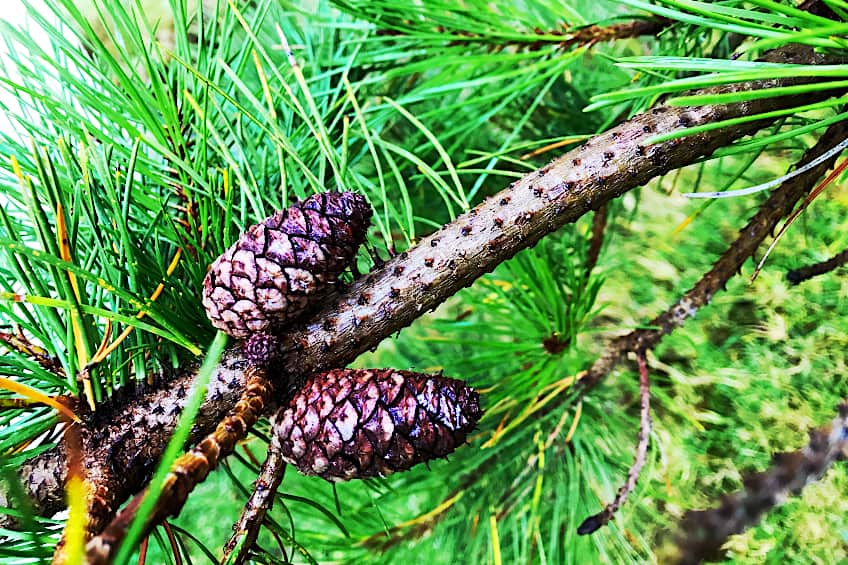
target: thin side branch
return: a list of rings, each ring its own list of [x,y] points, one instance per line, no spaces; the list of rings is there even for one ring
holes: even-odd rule
[[[689,565],[720,557],[720,549],[730,536],[741,532],[757,523],[765,512],[782,503],[790,496],[799,494],[806,485],[819,479],[835,461],[848,457],[848,403],[844,402],[838,407],[838,416],[828,425],[810,432],[810,442],[798,451],[775,454],[771,469],[753,475],[744,480],[744,488],[738,492],[724,497],[719,506],[713,509],[687,512],[681,522],[678,543],[680,564]]]
[[[739,236],[706,274],[674,305],[648,323],[649,329],[639,329],[611,341],[605,350],[579,382],[584,391],[591,389],[610,373],[621,358],[629,352],[651,349],[666,335],[670,333],[696,314],[698,310],[710,302],[715,293],[724,288],[729,280],[738,273],[746,260],[753,255],[764,240],[776,227],[780,219],[790,213],[797,202],[834,163],[838,156],[834,155],[803,174],[790,179],[775,190],[741,232]],[[820,138],[816,145],[805,153],[797,166],[802,166],[826,152],[848,136],[848,124],[841,122],[831,126]]]
[[[585,267],[585,276],[587,280],[597,264],[603,244],[608,220],[608,210],[609,206],[605,204],[596,210],[593,216],[592,223],[591,234]]]
[[[560,49],[566,49],[576,46],[589,46],[602,42],[628,39],[643,36],[655,36],[675,22],[667,18],[657,17],[650,17],[605,26],[591,25],[572,29],[564,27],[560,29],[546,30],[537,27],[534,31],[538,39],[528,35],[526,40],[511,43],[515,48],[536,51],[549,44]],[[480,42],[491,43],[493,47],[504,48],[502,40],[460,30],[451,30],[452,43],[469,42]],[[380,36],[404,36],[408,33],[399,29],[380,28],[375,33]],[[434,31],[445,36],[446,30],[440,25]],[[382,22],[374,22],[379,26]]]
[[[276,434],[272,439],[266,459],[261,469],[252,493],[234,527],[234,533],[224,546],[224,553],[220,563],[228,565],[241,565],[246,562],[251,549],[259,534],[267,512],[271,509],[276,492],[284,476],[286,468],[286,463],[283,459]]]
[[[640,424],[634,461],[628,472],[626,481],[619,489],[613,501],[609,504],[599,513],[586,518],[580,525],[577,531],[579,535],[587,535],[593,533],[608,523],[614,516],[617,511],[626,500],[628,496],[634,489],[638,480],[639,474],[646,461],[647,451],[649,443],[651,430],[650,405],[650,387],[646,356],[644,351],[639,351],[637,355],[639,370],[640,409]]]
[[[65,379],[65,374],[60,361],[56,358],[50,355],[47,350],[33,343],[20,331],[14,333],[0,332],[0,341],[8,348],[32,359],[45,370],[61,379]]]
[[[521,250],[536,244],[542,237],[654,177],[686,165],[770,123],[765,119],[655,144],[646,143],[653,136],[689,127],[811,102],[812,96],[768,98],[732,104],[691,108],[658,107],[600,135],[523,178],[354,283],[312,315],[308,322],[279,336],[284,360],[268,372],[282,393],[310,373],[343,366],[397,332]],[[87,456],[121,470],[107,488],[119,500],[138,490],[148,480],[170,437],[197,368],[190,368],[164,388],[107,414],[98,412],[99,425],[90,424],[85,429],[91,440]],[[244,391],[246,361],[238,349],[230,350],[213,374],[210,389],[195,428],[193,442],[212,430]],[[20,475],[39,512],[46,513],[61,508],[66,468],[61,448],[47,451],[22,466]],[[806,47],[790,46],[770,53],[764,60],[803,64],[818,64],[834,62]],[[797,84],[801,79],[776,79],[724,86],[710,92],[740,91]],[[0,505],[10,505],[4,492],[0,490]]]
[[[824,261],[789,271],[786,276],[787,280],[791,283],[795,285],[799,284],[814,277],[830,272],[848,263],[848,248],[829,259]]]
[[[565,38],[558,44],[563,49],[578,45],[592,45],[603,42],[633,38],[643,36],[655,36],[674,23],[673,20],[660,17],[639,19],[628,22],[613,24],[606,26],[591,25],[573,30],[559,31],[549,31],[543,33],[555,35],[561,35]]]

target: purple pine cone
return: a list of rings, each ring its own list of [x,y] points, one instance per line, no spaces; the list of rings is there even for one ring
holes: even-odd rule
[[[279,450],[285,460],[307,475],[317,475],[331,481],[387,475],[396,471],[406,470],[418,463],[446,456],[466,441],[482,414],[477,393],[461,381],[437,375],[428,375],[389,369],[364,370],[339,369],[311,376],[286,408],[282,408],[273,418],[273,448]]]
[[[243,339],[254,333],[273,330],[299,317],[312,305],[311,299],[336,282],[337,278],[352,262],[359,246],[364,242],[372,211],[364,196],[349,192],[326,192],[309,197],[249,228],[232,246],[213,262],[203,284],[202,301],[210,320],[215,327],[238,339]]]

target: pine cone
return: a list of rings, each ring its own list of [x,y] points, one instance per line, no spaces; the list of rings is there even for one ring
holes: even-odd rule
[[[408,469],[418,463],[445,456],[462,444],[481,416],[478,394],[461,381],[437,375],[428,375],[389,369],[364,370],[338,369],[312,376],[291,400],[288,407],[279,411],[273,419],[273,448],[279,450],[285,460],[307,475],[317,475],[331,481],[378,476]]]
[[[277,328],[301,315],[312,304],[311,299],[336,281],[339,274],[349,266],[365,236],[371,218],[371,208],[361,195],[348,192],[328,192],[314,195],[275,214],[247,230],[232,246],[213,262],[203,284],[203,303],[212,325],[233,337],[243,339],[251,334]]]

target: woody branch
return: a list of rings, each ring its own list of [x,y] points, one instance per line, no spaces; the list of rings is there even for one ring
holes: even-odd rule
[[[712,299],[742,267],[745,261],[755,253],[767,236],[775,230],[780,219],[789,214],[802,196],[810,191],[815,183],[835,162],[837,155],[833,155],[805,173],[788,180],[775,190],[740,232],[740,236],[736,239],[698,282],[673,305],[646,324],[647,328],[635,330],[611,341],[604,351],[588,370],[580,382],[584,393],[603,380],[623,357],[629,353],[650,349],[656,346],[662,338],[681,326]],[[797,164],[798,169],[821,156],[848,136],[848,124],[843,121],[832,125],[820,138],[817,144],[805,153]]]
[[[675,561],[681,565],[691,565],[721,558],[721,548],[731,535],[738,534],[757,523],[764,513],[783,502],[791,495],[797,494],[808,484],[821,478],[834,462],[844,459],[848,453],[848,403],[844,402],[837,407],[838,414],[830,424],[810,431],[808,444],[799,450],[775,454],[769,469],[745,477],[743,488],[722,498],[718,506],[706,510],[688,511],[681,520],[677,534],[678,554]]]

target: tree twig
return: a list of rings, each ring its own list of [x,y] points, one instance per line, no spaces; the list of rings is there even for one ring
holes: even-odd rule
[[[655,36],[675,22],[664,17],[650,17],[602,26],[594,24],[581,27],[569,28],[564,26],[559,29],[547,29],[537,28],[532,31],[539,37],[537,39],[528,33],[524,39],[516,39],[510,44],[516,48],[535,51],[547,45],[551,45],[563,50],[576,46],[589,46],[599,43],[645,36]],[[436,26],[434,33],[450,36],[452,45],[462,42],[481,42],[488,43],[497,48],[503,48],[505,43],[499,38],[494,38],[463,30],[448,30],[442,26]],[[405,36],[408,32],[402,29],[381,27],[376,30],[377,36]],[[376,26],[385,25],[385,22],[375,21]]]
[[[802,97],[773,97],[731,104],[691,108],[657,107],[591,139],[587,143],[526,176],[389,261],[380,269],[364,276],[312,315],[308,322],[279,336],[283,349],[283,362],[268,371],[281,392],[314,371],[344,366],[362,352],[372,348],[524,248],[532,246],[550,232],[659,175],[691,163],[721,147],[768,124],[770,120],[759,120],[654,144],[646,143],[653,136],[697,125],[809,103],[812,95]],[[97,414],[99,425],[90,424],[84,428],[90,448],[87,457],[121,470],[107,486],[118,501],[145,484],[170,437],[196,369],[192,366],[162,389],[107,414]],[[214,372],[207,396],[191,440],[195,441],[211,430],[234,404],[244,389],[246,362],[238,349],[230,350]],[[66,464],[59,448],[44,453],[23,465],[19,474],[38,511],[45,514],[62,507]],[[764,60],[788,63],[819,64],[833,61],[804,46],[790,46],[771,52]],[[797,84],[803,79],[775,79],[723,86],[710,92],[739,91]],[[0,505],[10,505],[5,493],[0,491]]]
[[[810,442],[800,450],[775,455],[770,469],[750,476],[744,480],[744,487],[738,492],[725,496],[718,507],[707,510],[687,512],[681,521],[678,539],[679,563],[689,565],[719,557],[721,547],[731,535],[737,534],[756,524],[764,513],[783,502],[791,495],[797,495],[808,484],[819,479],[828,469],[832,463],[848,456],[848,404],[844,401],[838,408],[838,416],[828,425],[810,432]]]
[[[604,237],[607,225],[608,217],[608,210],[609,206],[606,203],[595,211],[592,220],[591,235],[588,248],[585,266],[585,277],[587,280],[597,264],[604,241]]]
[[[827,260],[791,270],[787,273],[786,277],[789,282],[795,285],[799,284],[816,276],[830,272],[848,263],[848,248]]]
[[[240,516],[234,527],[234,532],[231,538],[226,542],[221,563],[228,565],[242,565],[249,556],[251,547],[258,537],[263,522],[267,513],[271,509],[276,492],[284,476],[286,464],[282,457],[277,435],[273,435],[264,464],[263,464],[251,495],[244,507]]]
[[[63,379],[66,377],[60,361],[56,358],[52,356],[43,348],[33,343],[19,330],[15,333],[0,332],[0,341],[11,350],[15,351],[32,359],[41,367],[58,378]]]
[[[650,387],[646,356],[644,351],[639,351],[637,355],[639,370],[640,411],[640,422],[634,461],[628,472],[626,481],[619,489],[613,501],[606,506],[602,511],[585,519],[577,529],[578,535],[587,535],[593,533],[608,523],[636,486],[640,472],[646,461],[647,451],[649,443],[651,430],[650,405]]]
[[[571,30],[557,31],[538,31],[542,33],[563,36],[563,40],[557,45],[563,49],[577,45],[591,45],[608,41],[626,39],[644,36],[655,36],[675,22],[664,17],[653,17],[655,18],[638,19],[627,22],[612,24],[605,26],[592,25]]]

